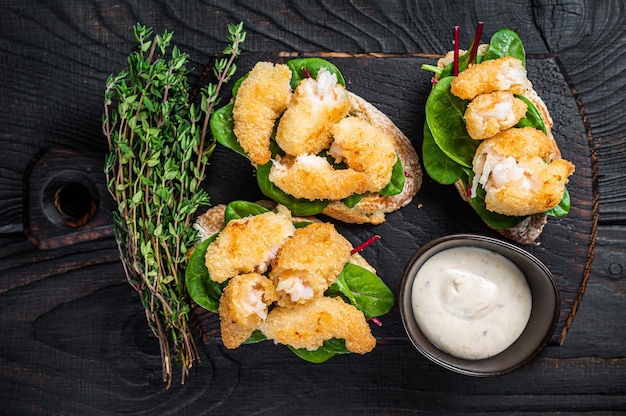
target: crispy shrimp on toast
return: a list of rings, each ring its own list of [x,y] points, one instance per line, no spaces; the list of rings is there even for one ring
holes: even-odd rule
[[[340,234],[333,224],[324,222],[314,217],[296,217],[285,212],[286,208],[275,203],[234,201],[226,206],[217,206],[210,209],[195,222],[201,236],[217,231],[198,244],[191,255],[186,277],[186,286],[193,300],[199,305],[219,315],[221,338],[226,348],[233,349],[242,345],[267,339],[288,346],[296,355],[310,362],[322,362],[338,354],[353,353],[366,354],[377,345],[368,321],[390,311],[394,303],[394,294],[376,274],[375,269],[358,252],[363,244],[354,249],[350,241]],[[259,257],[265,265],[268,250],[279,238],[265,238],[261,257],[243,250],[224,251],[223,235],[232,240],[236,238],[240,247],[251,246],[251,252],[256,252],[257,241],[265,234],[282,238],[288,233],[276,233],[276,222],[287,220],[295,231],[271,250],[272,258],[266,269],[256,266]],[[253,227],[255,232],[243,235],[239,232],[242,225]],[[239,268],[220,266],[224,263],[247,266]],[[221,273],[229,278],[214,278],[213,273]],[[255,271],[245,271],[254,266]],[[281,225],[279,229],[290,229]],[[234,223],[235,229],[229,227]]]
[[[284,64],[258,63],[236,91],[231,104],[217,110],[211,118],[211,128],[217,141],[248,158],[256,169],[257,182],[264,195],[286,206],[295,214],[312,215],[321,213],[344,222],[378,224],[385,221],[385,215],[401,208],[409,203],[421,187],[422,173],[418,156],[411,142],[388,117],[362,98],[347,90],[343,76],[333,64],[320,58],[302,58],[288,61]],[[275,87],[280,89],[279,100],[251,99],[250,85],[270,77],[271,82],[256,86],[260,92]],[[282,67],[291,69],[291,93],[285,94]],[[257,74],[259,66],[273,73],[280,71],[280,83],[272,77]],[[251,114],[247,117],[229,117],[231,113]],[[265,121],[261,129],[257,118]],[[275,100],[282,106],[273,106]]]
[[[534,243],[541,234],[549,216],[564,216],[570,209],[570,200],[566,186],[575,169],[572,163],[563,159],[552,131],[553,121],[545,104],[527,77],[524,49],[517,34],[509,29],[502,29],[494,34],[489,45],[481,45],[468,51],[446,54],[435,67],[426,68],[436,73],[432,91],[427,102],[423,155],[428,174],[442,184],[454,184],[462,198],[467,201],[486,224],[508,238],[522,244]],[[478,45],[482,28],[480,24],[472,45]],[[451,140],[449,132],[455,132]]]

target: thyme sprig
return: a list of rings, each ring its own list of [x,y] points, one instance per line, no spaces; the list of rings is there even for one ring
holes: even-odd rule
[[[197,241],[197,233],[192,226],[197,209],[210,203],[209,196],[201,186],[209,158],[216,146],[208,130],[208,120],[219,100],[219,92],[236,72],[235,62],[245,37],[242,23],[228,26],[229,44],[223,52],[223,58],[216,59],[213,71],[215,82],[209,82],[200,89],[201,104],[190,102],[190,90],[187,76],[189,55],[180,51],[176,46],[170,48],[173,32],[154,36],[151,28],[138,24],[134,28],[135,46],[128,58],[128,69],[108,78],[104,95],[103,132],[107,139],[109,148],[104,167],[109,191],[117,204],[117,211],[113,212],[115,235],[127,280],[140,296],[149,326],[159,341],[163,370],[163,379],[170,387],[172,378],[172,355],[182,367],[182,384],[198,354],[188,323],[190,301],[184,285],[184,270],[187,263],[186,253]]]

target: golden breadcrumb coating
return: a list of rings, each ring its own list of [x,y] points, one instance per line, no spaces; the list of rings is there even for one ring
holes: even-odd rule
[[[491,93],[479,95],[469,103],[464,115],[468,134],[475,140],[482,140],[493,136],[497,133],[513,127],[524,117],[527,111],[527,104],[522,100],[517,98],[511,93],[507,91],[496,91]]]
[[[459,74],[452,82],[450,90],[452,94],[464,100],[471,100],[479,95],[497,91],[509,91],[516,94],[522,94],[533,86],[528,80],[526,71],[521,61],[508,55],[507,57],[484,61],[479,64],[470,66]]]
[[[271,212],[229,221],[216,239],[208,246],[205,261],[211,279],[220,283],[238,274],[257,272],[264,273],[284,241],[292,235],[294,231],[290,213],[285,207],[279,206],[278,213]]]
[[[266,163],[271,159],[270,140],[276,120],[287,107],[291,98],[291,88],[290,83],[292,74],[290,69],[285,64],[273,64],[269,62],[258,62],[248,74],[247,78],[241,83],[236,95],[233,108],[234,132],[238,141],[252,162],[261,165]]]
[[[394,139],[383,131],[367,121],[359,117],[346,117],[333,126],[334,141],[329,151],[330,155],[334,157],[337,162],[345,161],[349,168],[366,174],[368,181],[367,192],[378,192],[388,184],[391,179],[393,167],[396,161],[397,157],[394,145]]]
[[[219,305],[220,328],[223,344],[230,349],[236,348],[249,338],[253,331],[257,329],[262,321],[267,318],[268,306],[276,300],[276,292],[273,284],[270,279],[260,274],[253,273],[234,276],[229,282],[222,294]]]
[[[365,193],[368,184],[367,177],[364,173],[349,169],[335,170],[325,158],[312,155],[299,155],[294,160],[290,158],[274,161],[269,174],[269,180],[284,192],[297,198],[302,198],[310,200],[339,200],[354,194]]]
[[[333,124],[345,117],[352,105],[345,89],[341,84],[337,84],[337,76],[323,68],[318,72],[317,79],[309,78],[303,79],[294,92],[290,103],[280,120],[275,139],[280,148],[288,154],[294,156],[305,154],[316,154],[329,147],[332,140],[331,131]]]
[[[278,305],[283,306],[289,306],[298,303],[303,303],[314,297],[323,296],[324,292],[336,279],[350,259],[352,247],[349,241],[337,232],[333,224],[329,223],[314,223],[302,228],[297,229],[292,237],[280,248],[276,257],[272,263],[272,269],[269,275],[276,286],[278,297]]]
[[[478,147],[473,162],[475,175],[472,187],[472,195],[475,195],[476,187],[481,184],[486,191],[485,202],[488,210],[512,216],[522,216],[544,212],[555,207],[561,201],[568,178],[574,171],[574,165],[570,162],[560,158],[560,152],[555,142],[539,130],[529,127],[509,129],[483,141]]]
[[[334,338],[345,339],[347,349],[355,353],[364,354],[371,351],[376,346],[376,339],[372,336],[370,328],[363,313],[351,305],[344,302],[341,298],[320,297],[313,299],[309,302],[289,308],[277,307],[270,311],[266,320],[260,324],[260,329],[267,338],[272,339],[276,342],[298,348],[305,348],[309,350],[314,350],[322,346],[324,341]]]

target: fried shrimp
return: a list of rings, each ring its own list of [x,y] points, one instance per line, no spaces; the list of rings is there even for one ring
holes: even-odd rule
[[[346,117],[333,126],[333,133],[334,141],[329,150],[329,154],[334,157],[337,162],[345,161],[349,168],[366,174],[368,181],[367,192],[378,192],[388,184],[391,179],[393,167],[397,158],[393,138],[369,122],[359,117]]]
[[[511,93],[507,91],[495,91],[495,92],[480,95],[470,102],[465,112],[464,116],[468,133],[474,140],[482,140],[493,136],[497,133],[513,127],[525,116],[527,109],[527,104],[522,100],[517,98]]]
[[[303,79],[294,92],[290,103],[280,120],[276,134],[276,142],[288,155],[297,156],[303,154],[316,154],[329,147],[332,140],[331,131],[332,125],[346,116],[351,106],[349,97],[344,87],[337,83],[337,76],[323,68],[318,72],[317,79],[309,78]]]
[[[351,256],[352,244],[340,234],[331,223],[314,223],[302,228],[297,229],[294,234],[280,249],[272,264],[272,269],[269,275],[276,286],[279,306],[287,306],[305,302],[314,297],[323,296],[324,291],[334,282]]]
[[[223,344],[230,349],[236,348],[249,338],[253,331],[257,329],[261,322],[266,319],[268,312],[268,306],[276,300],[276,292],[271,280],[261,274],[252,273],[238,275],[232,278],[224,290],[220,300],[219,307],[220,327]]]
[[[238,89],[233,108],[234,133],[238,141],[252,162],[259,164],[266,164],[271,159],[270,139],[276,120],[287,107],[291,98],[291,88],[290,84],[292,73],[288,66],[281,64],[274,65],[268,62],[259,62],[253,68]]]
[[[483,61],[482,63],[470,66],[459,74],[452,82],[450,90],[452,94],[464,100],[472,100],[478,95],[490,93],[496,91],[509,91],[515,94],[522,94],[533,86],[527,78],[527,73],[521,61],[509,56],[501,58]]]
[[[236,275],[255,272],[264,273],[280,247],[294,232],[294,227],[291,221],[291,214],[285,207],[278,205],[278,213],[271,212],[229,221],[216,239],[207,248],[205,262],[212,280],[221,283]]]
[[[539,130],[529,127],[509,129],[483,141],[478,147],[473,162],[473,167],[475,174],[472,185],[472,196],[476,195],[477,186],[481,184],[486,193],[485,202],[488,210],[511,216],[523,216],[544,212],[553,208],[561,201],[568,178],[574,171],[574,164],[561,158],[556,143]]]
[[[335,170],[324,157],[311,155],[301,155],[294,158],[284,158],[273,162],[268,179],[284,192],[297,198],[312,200],[339,200],[354,194],[359,194],[365,192],[368,184],[367,177],[364,173],[349,169]]]
[[[267,338],[272,339],[276,342],[298,348],[305,348],[309,350],[314,350],[322,346],[323,342],[332,338],[345,339],[346,348],[355,353],[364,354],[371,351],[376,346],[376,339],[372,336],[370,328],[363,313],[353,306],[344,302],[341,298],[319,297],[308,302],[291,308],[277,307],[270,311],[266,320],[262,322],[259,328]]]

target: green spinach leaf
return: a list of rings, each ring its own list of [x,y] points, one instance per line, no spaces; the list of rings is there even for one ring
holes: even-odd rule
[[[509,56],[519,59],[525,67],[526,61],[526,54],[522,43],[517,33],[509,29],[502,29],[493,34],[488,49],[484,54],[483,61],[485,60],[496,59]]]
[[[567,188],[565,188],[563,197],[560,202],[557,206],[550,210],[546,211],[546,214],[557,217],[564,217],[569,213],[570,209],[570,196]]]
[[[259,330],[255,330],[251,335],[245,342],[244,340],[244,344],[252,344],[267,340],[267,339],[263,333]]]
[[[291,87],[295,90],[298,85],[299,85],[300,81],[308,77],[304,70],[301,68],[305,68],[308,73],[312,78],[316,79],[318,73],[322,68],[326,68],[330,73],[334,73],[336,75],[338,84],[345,86],[345,81],[343,76],[337,67],[330,62],[321,58],[312,57],[308,58],[298,58],[287,61],[286,64],[292,71]]]
[[[343,199],[342,198],[342,203],[348,207],[348,208],[352,208],[358,204],[363,198],[364,194],[354,194],[350,196]]]
[[[379,191],[380,194],[386,196],[392,196],[401,193],[404,187],[405,182],[404,169],[401,161],[398,156],[393,166],[391,179],[389,183],[384,188]]]
[[[191,299],[200,306],[214,313],[218,313],[220,297],[227,282],[220,284],[210,279],[208,270],[205,263],[205,258],[208,245],[216,239],[217,234],[214,235],[200,243],[193,251],[185,272],[185,285]]]
[[[521,119],[515,127],[532,127],[541,131],[546,135],[546,128],[543,120],[537,108],[530,100],[525,97],[521,95],[514,95],[523,101],[527,104],[527,111],[525,117]]]
[[[367,318],[377,317],[386,314],[392,307],[394,303],[394,296],[392,292],[379,276],[353,263],[347,263],[338,277],[336,282],[328,288],[325,294],[328,296],[341,296],[346,299],[358,309],[362,311]]]
[[[343,339],[332,338],[332,339],[325,341],[322,346],[315,350],[311,351],[303,348],[297,349],[289,346],[290,350],[299,357],[304,360],[313,363],[322,363],[337,355],[344,354],[349,354],[350,352],[345,346],[345,340]]]
[[[450,85],[455,77],[446,77],[438,81],[433,88],[427,99],[426,106],[426,121],[436,144],[452,160],[462,166],[471,168],[474,155],[479,143],[470,137],[465,127],[464,116],[468,101],[459,99],[450,92]]]
[[[435,142],[427,123],[424,124],[424,136],[422,146],[422,162],[426,171],[431,178],[439,183],[446,185],[454,184],[459,179],[463,176],[464,172],[463,168],[457,163],[447,156]]]
[[[230,103],[221,108],[216,110],[212,115],[210,119],[210,124],[211,132],[216,141],[226,147],[242,156],[248,158],[246,153],[238,141],[236,135],[234,134],[233,105],[234,104]]]
[[[478,184],[476,191],[476,196],[470,199],[470,203],[473,208],[480,217],[484,221],[492,228],[497,229],[504,229],[514,227],[523,221],[527,216],[509,216],[487,210],[484,198],[485,198],[486,193],[482,186]],[[467,181],[471,181],[471,177]],[[465,183],[467,187],[467,182],[465,182]]]
[[[265,208],[258,204],[246,201],[239,200],[233,201],[228,204],[225,210],[224,216],[225,218],[225,224],[234,219],[239,219],[251,216],[253,216],[269,212],[269,210]]]

